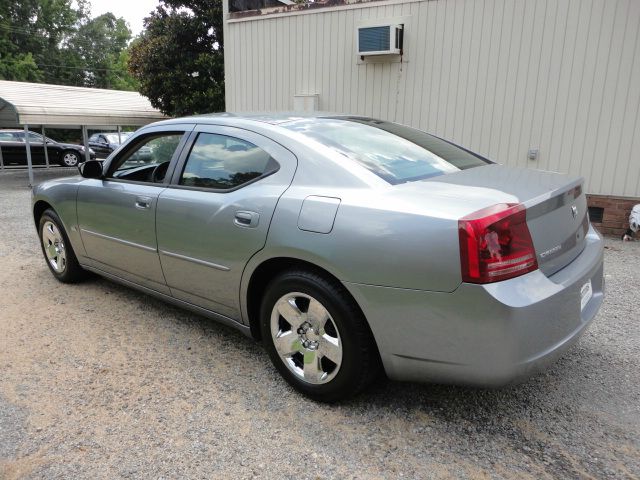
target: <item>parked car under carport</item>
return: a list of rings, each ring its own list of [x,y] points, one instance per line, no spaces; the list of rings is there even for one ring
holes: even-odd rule
[[[89,146],[94,152],[95,150],[97,156],[101,158],[105,158],[118,148],[123,143],[128,139],[132,132],[98,132],[100,133],[95,133],[88,139]]]
[[[27,145],[25,141],[25,134],[24,130],[19,130],[0,130],[0,147],[2,151],[3,162],[5,166],[17,165],[22,166],[27,166]],[[61,143],[46,137],[46,145],[47,153],[50,163],[62,166],[73,167],[82,162],[85,156],[85,147],[81,145]],[[35,132],[29,132],[29,140],[33,165],[46,165],[45,146],[44,147],[45,137]],[[94,160],[96,156],[94,151],[90,149],[90,158]]]
[[[126,132],[112,133],[96,133],[91,136],[88,143],[91,150],[96,152],[97,157],[102,158],[106,158],[128,140],[131,136],[133,132]],[[153,160],[153,151],[147,146],[142,146],[130,160],[133,161],[138,161],[141,163],[147,163]]]

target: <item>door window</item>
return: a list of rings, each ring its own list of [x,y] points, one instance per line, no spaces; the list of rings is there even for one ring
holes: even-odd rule
[[[151,135],[146,137],[115,159],[114,163],[110,167],[107,177],[126,180],[159,183],[163,181],[170,162],[180,143],[184,133],[173,132]]]
[[[251,143],[241,139],[218,134],[200,133],[194,143],[179,181],[180,185],[195,187],[228,190],[238,187],[277,170],[278,165],[268,153]]]
[[[36,143],[34,142],[41,143],[43,142],[43,137],[40,135],[33,132],[29,132],[29,139],[30,143]]]

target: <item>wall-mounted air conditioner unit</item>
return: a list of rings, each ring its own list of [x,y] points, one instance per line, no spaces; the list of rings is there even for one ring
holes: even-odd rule
[[[403,32],[403,24],[397,24],[395,25],[365,26],[358,28],[358,56],[383,55],[402,54]]]

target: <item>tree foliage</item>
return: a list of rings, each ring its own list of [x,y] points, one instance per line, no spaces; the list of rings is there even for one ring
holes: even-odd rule
[[[135,89],[136,85],[127,68],[127,49],[131,34],[124,20],[108,13],[92,19],[89,15],[89,3],[85,0],[0,0],[0,79],[107,88]]]
[[[139,82],[141,93],[149,98],[152,105],[168,115],[177,116],[224,110],[224,75],[222,13],[222,0],[162,0],[161,5],[145,19],[145,32],[131,44],[129,65],[130,71]]]
[[[18,81],[37,82],[41,81],[43,77],[42,73],[39,69],[31,53],[15,53],[7,52],[0,58],[0,79],[9,79]]]
[[[67,42],[67,61],[74,65],[85,65],[91,67],[87,69],[75,69],[76,83],[91,87],[114,88],[121,88],[130,89],[135,86],[135,82],[128,72],[126,64],[128,43],[131,37],[131,33],[124,19],[115,17],[112,13],[106,13],[95,18],[82,22],[75,33]]]

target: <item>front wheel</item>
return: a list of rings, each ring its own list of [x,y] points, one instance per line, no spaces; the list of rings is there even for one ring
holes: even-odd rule
[[[272,361],[282,376],[297,390],[318,401],[331,402],[350,397],[358,393],[371,383],[379,371],[379,358],[372,335],[361,312],[353,300],[340,284],[321,275],[306,271],[292,271],[280,275],[271,282],[263,299],[261,311],[261,330],[264,343]]]
[[[48,266],[53,275],[60,281],[66,283],[74,283],[86,278],[86,271],[80,266],[60,220],[57,214],[51,209],[47,209],[42,215],[39,222],[39,235],[44,256]]]
[[[77,166],[80,160],[80,157],[78,153],[73,151],[65,151],[62,155],[61,161],[61,165],[68,167],[73,167]]]

